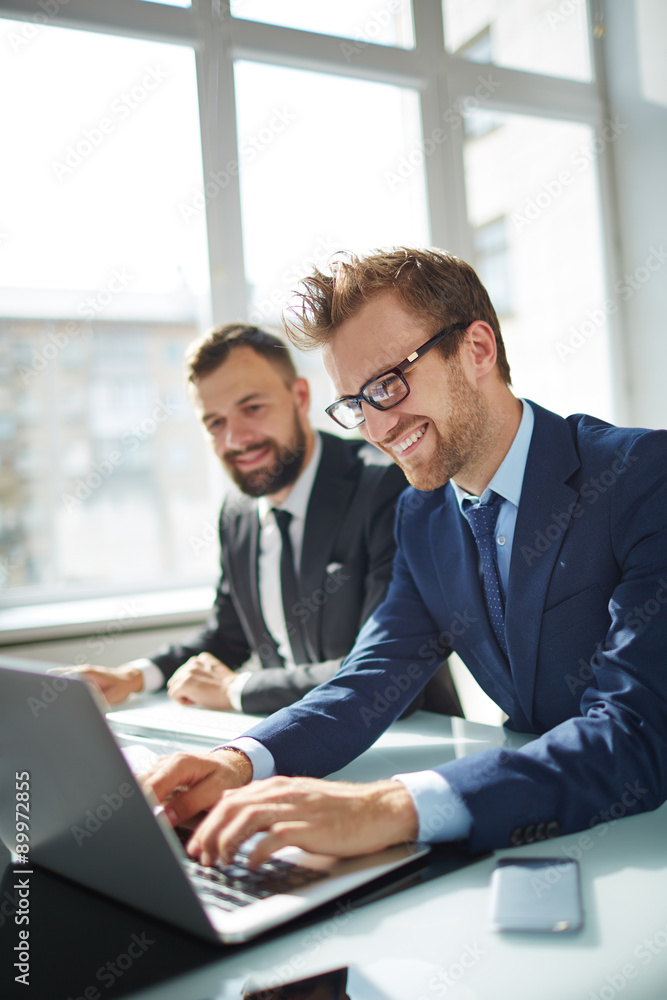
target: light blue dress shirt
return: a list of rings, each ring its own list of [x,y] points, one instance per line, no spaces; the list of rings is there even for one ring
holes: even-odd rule
[[[511,554],[519,502],[534,423],[534,413],[526,400],[521,400],[523,407],[522,420],[508,453],[480,498],[473,498],[451,480],[451,484],[460,508],[464,499],[478,499],[485,502],[491,489],[503,498],[495,533],[501,584],[505,593],[508,583]],[[439,842],[465,838],[470,832],[472,817],[460,796],[440,773],[432,769],[404,774],[394,774],[393,778],[402,782],[411,794],[419,819],[418,840],[426,842]],[[275,763],[271,753],[264,745],[249,737],[241,737],[225,745],[243,750],[252,762],[254,780],[275,775]]]

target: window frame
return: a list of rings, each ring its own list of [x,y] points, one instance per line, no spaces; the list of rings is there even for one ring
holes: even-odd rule
[[[593,81],[583,82],[475,62],[445,51],[442,0],[412,0],[415,48],[407,49],[360,41],[351,56],[349,39],[234,18],[225,0],[194,0],[191,9],[138,0],[69,0],[53,14],[36,13],[33,0],[0,1],[0,17],[189,46],[195,51],[204,180],[221,164],[239,163],[234,74],[234,62],[244,60],[326,73],[418,90],[423,139],[436,134],[449,110],[474,105],[484,80],[493,79],[494,91],[484,98],[484,109],[587,123],[598,135],[609,116],[606,94],[603,40],[593,28],[591,1],[587,0]],[[239,172],[237,168],[218,197],[206,201],[212,316],[249,316],[245,279]],[[431,241],[471,261],[474,255],[473,232],[467,216],[464,165],[464,128],[455,129],[423,159]],[[595,166],[600,193],[603,265],[607,290],[622,273],[619,252],[619,222],[611,157],[598,157]],[[622,376],[625,349],[620,315],[609,316],[612,392],[618,421],[626,420],[630,405],[627,385]],[[34,603],[52,602],[56,597],[46,589]]]

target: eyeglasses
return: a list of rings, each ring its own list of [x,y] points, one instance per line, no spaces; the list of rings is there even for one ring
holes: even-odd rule
[[[468,323],[457,323],[442,330],[396,366],[383,374],[374,377],[363,385],[358,395],[341,397],[324,410],[333,420],[346,429],[352,429],[363,423],[365,419],[361,405],[362,401],[379,410],[387,410],[397,405],[410,394],[410,387],[403,373],[414,364],[453,331],[467,328]]]

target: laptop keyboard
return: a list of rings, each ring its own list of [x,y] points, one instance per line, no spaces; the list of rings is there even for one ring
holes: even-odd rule
[[[184,861],[187,874],[203,902],[213,903],[220,908],[230,910],[245,906],[272,895],[283,893],[325,877],[325,873],[298,865],[274,856],[253,870],[244,865],[244,854],[238,854],[233,864],[205,867],[191,860]]]

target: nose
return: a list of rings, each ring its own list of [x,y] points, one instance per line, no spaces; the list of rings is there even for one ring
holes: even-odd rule
[[[378,410],[362,400],[361,405],[365,421],[360,427],[361,432],[370,442],[375,443],[383,441],[397,424],[399,419],[399,414],[396,407],[388,410]]]
[[[224,431],[219,440],[219,449],[221,454],[231,451],[243,451],[253,440],[251,431],[246,422],[241,418],[236,416],[228,418]]]

